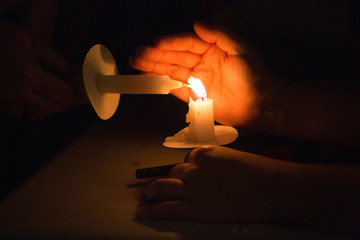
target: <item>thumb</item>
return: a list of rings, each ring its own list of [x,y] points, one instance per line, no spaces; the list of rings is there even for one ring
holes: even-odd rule
[[[198,21],[196,21],[193,26],[196,33],[202,40],[211,44],[215,44],[222,50],[226,52],[230,55],[241,55],[245,54],[244,49],[245,49],[242,45],[243,40],[238,36],[236,34],[224,29],[222,29],[219,27],[214,27]]]

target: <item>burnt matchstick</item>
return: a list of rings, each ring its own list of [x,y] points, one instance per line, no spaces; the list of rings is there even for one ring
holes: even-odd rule
[[[137,169],[135,175],[136,173],[136,178],[139,179],[149,178],[156,177],[165,176],[169,175],[169,173],[172,167],[178,164],[172,164],[170,165],[158,166],[149,168]]]

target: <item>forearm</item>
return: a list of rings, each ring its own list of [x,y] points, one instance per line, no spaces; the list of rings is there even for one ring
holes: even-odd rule
[[[281,189],[283,191],[281,196],[287,196],[283,202],[283,206],[281,209],[279,218],[287,221],[291,221],[319,227],[321,228],[344,232],[360,236],[360,191],[360,166],[326,166],[316,165],[294,164],[293,167],[288,168]]]
[[[257,125],[258,128],[268,133],[299,138],[333,144],[350,145],[360,146],[360,127],[359,129],[360,115],[359,107],[360,99],[360,89],[359,85],[353,86],[338,85],[333,83],[296,82],[289,80],[274,80],[278,81],[277,88],[268,85],[273,95],[269,96],[265,96],[260,119]]]

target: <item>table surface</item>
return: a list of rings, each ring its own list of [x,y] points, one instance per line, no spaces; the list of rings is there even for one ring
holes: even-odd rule
[[[164,131],[158,130],[155,126],[145,127],[128,126],[115,118],[107,121],[98,121],[86,132],[74,140],[48,163],[4,199],[0,204],[0,238],[13,239],[155,239],[290,239],[325,239],[334,240],[343,238],[308,229],[296,227],[256,224],[249,225],[243,224],[225,224],[203,223],[180,221],[164,221],[142,220],[135,219],[134,213],[144,185],[141,181],[135,178],[135,169],[182,162],[189,149],[174,149],[163,147]]]

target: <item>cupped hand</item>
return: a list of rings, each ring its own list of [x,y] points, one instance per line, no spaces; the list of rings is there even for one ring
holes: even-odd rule
[[[230,125],[239,126],[249,125],[258,118],[265,98],[265,95],[260,83],[264,78],[268,77],[267,69],[248,44],[240,38],[232,33],[220,29],[207,26],[201,23],[195,22],[194,27],[195,33],[184,33],[164,36],[155,41],[155,47],[148,46],[137,48],[135,55],[129,60],[132,67],[141,71],[146,74],[167,74],[173,79],[186,82],[190,76],[200,78],[205,86],[209,97],[214,99],[214,112],[215,120],[221,123]],[[184,101],[188,101],[190,94],[189,90],[183,88],[172,91],[173,94]]]
[[[136,213],[139,218],[189,220],[211,222],[231,222],[244,223],[257,222],[276,218],[283,194],[281,177],[285,171],[281,161],[249,153],[237,151],[229,148],[216,146],[206,146],[194,150],[189,154],[185,163],[177,165],[171,169],[169,178],[159,178],[148,185],[144,192],[144,199],[139,205]]]

